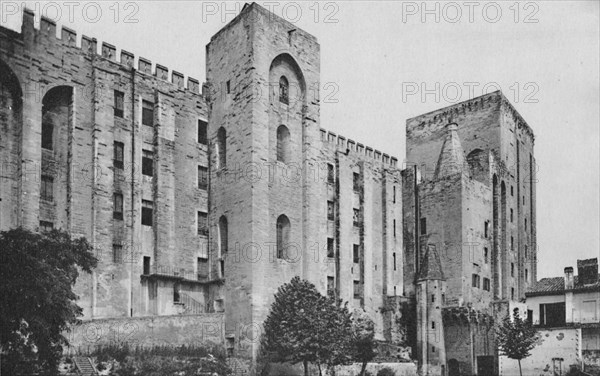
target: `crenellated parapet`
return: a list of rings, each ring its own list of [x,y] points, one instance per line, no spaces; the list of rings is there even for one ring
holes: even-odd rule
[[[320,130],[321,134],[321,142],[332,145],[342,152],[350,152],[360,154],[391,167],[397,168],[398,159],[369,146],[366,146],[353,140],[321,128]]]
[[[99,46],[96,38],[91,37],[84,35],[81,36],[81,42],[78,43],[78,35],[76,31],[64,26],[60,27],[57,34],[57,26],[56,22],[49,18],[44,16],[40,16],[40,22],[39,29],[34,26],[35,13],[31,9],[25,8],[23,12],[23,21],[20,36],[21,40],[26,35],[35,35],[39,38],[44,38],[53,39],[58,43],[66,47],[80,50],[83,55],[104,59],[122,66],[127,69],[136,69],[140,73],[153,76],[159,79],[172,84],[179,89],[186,90],[196,94],[203,94],[202,89],[198,80],[191,77],[187,77],[183,74],[160,64],[153,64],[152,61],[141,56],[137,58],[137,69],[136,67],[136,56],[132,53],[123,49],[120,50],[114,45],[105,41]]]

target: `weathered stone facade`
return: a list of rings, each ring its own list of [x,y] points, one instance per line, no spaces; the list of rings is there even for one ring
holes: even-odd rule
[[[471,100],[407,120],[407,168],[403,171],[405,294],[410,297],[416,295],[413,282],[422,267],[420,264],[426,249],[433,247],[439,253],[446,284],[443,311],[444,353],[449,374],[476,374],[497,372],[498,356],[492,329],[494,319],[507,313],[508,302],[523,300],[526,289],[536,281],[535,204],[535,162],[533,156],[534,133],[500,92],[494,92]],[[434,351],[425,332],[421,331],[417,340],[423,347],[429,342],[429,352]]]
[[[166,317],[156,326],[169,325],[175,315],[224,316],[220,337],[233,355],[252,359],[257,355],[259,331],[278,287],[297,275],[314,283],[321,292],[338,296],[355,308],[363,308],[375,321],[377,339],[406,344],[410,330],[399,330],[400,307],[411,306],[417,314],[417,357],[431,366],[427,372],[442,373],[456,369],[465,374],[473,374],[484,360],[497,369],[497,354],[489,328],[500,307],[523,297],[525,289],[536,277],[533,135],[529,127],[499,91],[407,120],[407,169],[401,169],[396,158],[320,128],[320,47],[315,37],[252,3],[212,38],[207,46],[206,84],[143,59],[135,57],[104,42],[98,54],[96,40],[84,36],[78,47],[75,32],[63,27],[58,39],[54,23],[42,17],[40,30],[34,28],[32,12],[25,11],[21,33],[0,28],[0,65],[1,69],[0,150],[3,177],[0,181],[0,230],[21,226],[31,229],[60,228],[89,239],[100,258],[99,267],[90,275],[81,275],[76,287],[86,320]],[[444,276],[421,276],[424,251],[431,248]]]
[[[86,320],[225,312],[224,339],[235,355],[251,357],[257,353],[256,329],[265,317],[277,288],[297,274],[313,282],[321,292],[334,294],[369,313],[376,322],[377,339],[392,339],[395,313],[389,308],[403,292],[401,175],[395,158],[320,128],[319,115],[319,45],[314,37],[253,3],[214,36],[207,47],[207,84],[200,86],[199,81],[184,76],[141,57],[136,60],[133,55],[104,42],[99,54],[95,39],[84,36],[78,47],[75,32],[63,27],[60,38],[56,38],[56,24],[42,17],[40,29],[33,27],[34,14],[25,10],[21,33],[1,28],[2,99],[1,150],[3,169],[0,228],[61,229],[89,239],[101,261],[92,275],[81,275],[76,287]]]

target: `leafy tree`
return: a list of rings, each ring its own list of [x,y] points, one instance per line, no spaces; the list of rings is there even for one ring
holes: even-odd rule
[[[523,320],[520,315],[518,308],[514,308],[512,318],[508,314],[496,329],[496,336],[497,344],[502,354],[512,359],[518,360],[520,375],[522,376],[521,364],[521,360],[528,357],[531,350],[540,342],[540,337],[536,328],[534,328],[530,320]]]
[[[353,349],[353,360],[361,363],[361,367],[360,376],[364,376],[367,364],[376,357],[376,343],[374,339],[374,324],[364,310],[355,310],[353,316],[353,337],[352,341]]]
[[[69,325],[77,322],[83,310],[74,302],[77,298],[72,288],[79,274],[78,267],[89,273],[97,264],[97,260],[91,252],[91,246],[84,238],[72,239],[68,233],[57,230],[42,234],[19,228],[0,233],[0,321],[0,341],[2,359],[1,370],[5,375],[34,374],[55,374],[62,352],[62,346],[68,343],[62,333],[67,330]]]
[[[337,365],[350,363],[351,359],[352,317],[346,305],[342,305],[340,301],[320,294],[312,283],[295,276],[290,282],[280,286],[277,292],[269,314],[264,323],[264,331],[261,343],[262,349],[270,361],[277,362],[303,363],[305,376],[308,376],[308,363],[316,364],[321,375],[323,365],[331,368]]]

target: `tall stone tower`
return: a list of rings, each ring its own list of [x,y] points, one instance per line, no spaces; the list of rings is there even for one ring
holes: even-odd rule
[[[533,132],[504,96],[498,91],[480,97],[407,120],[407,168],[404,172],[403,189],[404,224],[405,292],[407,296],[419,296],[412,288],[419,285],[418,276],[427,246],[434,243],[439,254],[447,288],[442,310],[448,372],[453,375],[490,373],[497,369],[497,350],[494,344],[492,320],[505,314],[522,299],[527,288],[536,281],[535,224],[535,165],[533,155]]]
[[[443,332],[442,307],[445,297],[445,280],[437,251],[435,245],[429,245],[426,250],[421,263],[421,267],[417,279],[417,322],[419,326],[418,332],[417,345],[422,375],[445,375],[445,366],[446,362],[445,345]]]
[[[320,140],[319,117],[319,45],[314,37],[253,3],[245,6],[239,15],[213,37],[207,47],[207,80],[211,86],[209,130],[211,178],[210,187],[211,255],[213,271],[227,281],[224,288],[224,307],[226,314],[226,337],[238,356],[254,356],[258,348],[258,331],[269,310],[276,289],[296,275],[309,279],[309,259],[306,255],[308,234],[317,232],[314,212],[316,196],[307,180],[318,150],[311,148]]]

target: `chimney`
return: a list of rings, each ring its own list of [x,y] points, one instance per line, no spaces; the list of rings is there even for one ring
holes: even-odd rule
[[[564,286],[565,290],[570,290],[574,288],[574,284],[573,267],[566,267],[564,270],[565,275],[564,282]]]
[[[593,284],[598,282],[598,258],[592,258],[594,259],[577,260],[578,274],[578,284],[583,285]]]

